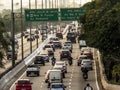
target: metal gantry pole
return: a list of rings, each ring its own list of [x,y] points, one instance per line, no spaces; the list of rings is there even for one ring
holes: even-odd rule
[[[12,33],[11,36],[12,34],[11,40],[12,38],[12,67],[16,66],[15,65],[15,49],[14,42],[15,44],[14,33],[15,29],[14,26],[15,28],[14,21],[15,21],[14,18],[13,5],[13,0],[11,2],[11,10],[12,8],[11,13],[11,30],[12,28],[11,33]]]
[[[30,40],[30,53],[32,53],[32,41]],[[31,9],[31,0],[29,0],[29,9]],[[30,37],[31,39],[31,21],[30,23]]]
[[[37,0],[35,0],[35,9],[37,9]],[[37,47],[35,48],[38,48],[38,37],[36,40],[36,45]],[[36,32],[37,30],[37,23],[36,25]]]
[[[22,8],[22,0],[21,1],[21,16],[20,14],[21,18],[21,36],[23,33],[23,21]],[[21,47],[22,57],[22,61],[24,57],[24,53],[23,44],[23,35],[21,38]]]

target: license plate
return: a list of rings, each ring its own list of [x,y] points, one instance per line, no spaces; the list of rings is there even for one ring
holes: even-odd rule
[[[21,90],[26,90],[26,88],[22,88]]]

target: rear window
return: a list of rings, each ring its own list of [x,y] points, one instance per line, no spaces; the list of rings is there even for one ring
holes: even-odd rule
[[[42,58],[43,57],[39,56],[35,58],[41,60]]]
[[[49,45],[45,45],[45,48],[51,48],[51,46]]]
[[[30,84],[30,82],[28,81],[18,81],[18,84]]]
[[[91,63],[91,61],[83,61],[83,63]]]
[[[52,88],[62,88],[62,85],[52,85]]]

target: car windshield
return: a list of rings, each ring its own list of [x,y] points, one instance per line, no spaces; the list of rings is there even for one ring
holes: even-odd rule
[[[52,88],[62,88],[62,85],[60,84],[56,85],[52,85]]]
[[[45,48],[51,48],[51,46],[50,45],[46,45]]]
[[[83,63],[87,63],[85,64],[90,63],[91,63],[91,61],[83,61]]]
[[[41,60],[42,58],[43,57],[39,56],[35,58],[38,60]]]
[[[64,63],[56,63],[56,65],[64,65]]]

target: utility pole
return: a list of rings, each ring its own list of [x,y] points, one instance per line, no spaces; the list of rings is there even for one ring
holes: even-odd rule
[[[35,48],[38,48],[38,38],[36,38],[36,45],[37,47]],[[35,0],[35,9],[37,9],[37,0]],[[36,26],[36,32],[38,30],[37,27],[37,23]],[[38,34],[37,33],[37,35],[38,35]]]
[[[11,30],[12,28],[11,33],[12,33],[11,36],[12,34],[11,40],[12,38],[12,67],[15,67],[15,48],[14,44],[15,46],[14,42],[15,44],[14,33],[14,28],[15,30],[14,26],[15,27],[14,23],[15,19],[14,21],[15,17],[14,19],[13,5],[13,0],[11,2],[11,10],[12,8],[11,13],[11,20],[12,18],[11,23],[11,28],[12,26]]]
[[[21,36],[23,33],[23,21],[22,8],[22,0],[21,1],[21,16],[20,14],[21,20]],[[23,43],[23,35],[21,38],[21,47],[22,57],[22,61],[24,57],[24,56]]]
[[[32,53],[32,41],[30,40],[30,53]],[[31,0],[29,0],[29,9],[31,9]],[[30,37],[31,39],[31,21],[30,23]]]

